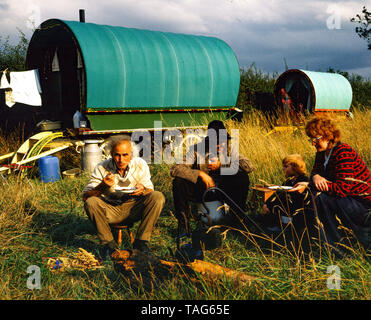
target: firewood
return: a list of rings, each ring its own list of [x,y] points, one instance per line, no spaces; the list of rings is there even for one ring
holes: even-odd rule
[[[225,267],[201,260],[195,260],[185,265],[177,262],[172,262],[161,260],[161,263],[170,266],[185,266],[189,267],[193,270],[211,279],[220,279],[225,277],[237,282],[249,283],[256,278],[254,277]]]
[[[139,272],[144,277],[146,273],[157,274],[161,277],[166,273],[168,275],[172,273],[172,271],[181,269],[181,270],[186,271],[189,269],[202,275],[208,280],[213,280],[226,278],[231,280],[236,284],[250,284],[254,277],[238,271],[208,262],[200,260],[195,260],[192,262],[184,264],[179,262],[168,261],[159,259],[151,255],[146,255],[136,250],[132,252],[125,250],[117,250],[111,256],[114,262],[115,268],[118,272],[126,273],[129,271]]]

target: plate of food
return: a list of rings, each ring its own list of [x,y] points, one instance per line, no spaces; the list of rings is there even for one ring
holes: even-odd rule
[[[115,189],[116,192],[128,193],[132,193],[137,189],[134,187],[124,187],[116,186]]]
[[[289,190],[293,188],[294,187],[288,186],[268,186],[269,189],[274,190]]]

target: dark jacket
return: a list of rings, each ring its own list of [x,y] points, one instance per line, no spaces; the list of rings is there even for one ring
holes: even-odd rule
[[[246,158],[236,153],[233,153],[230,148],[222,155],[223,159],[220,159],[222,168],[218,170],[210,172],[208,168],[208,162],[211,155],[207,142],[207,137],[203,139],[203,140],[188,151],[184,160],[183,164],[175,164],[170,170],[171,177],[177,177],[185,179],[196,184],[200,169],[201,170],[212,176],[217,178],[223,175],[223,169],[229,169],[236,174],[239,173],[244,173],[248,174],[254,170],[252,163]]]

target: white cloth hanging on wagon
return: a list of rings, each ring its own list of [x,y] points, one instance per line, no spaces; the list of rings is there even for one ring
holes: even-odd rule
[[[19,72],[10,72],[10,86],[12,90],[12,95],[15,102],[21,103],[34,106],[41,106],[42,102],[40,92],[41,94],[41,88],[39,78],[38,70],[36,69],[34,70],[25,71]]]
[[[10,89],[10,85],[7,78],[6,73],[6,71],[4,71],[3,73],[2,71],[2,76],[0,82],[0,89]]]
[[[7,78],[6,73],[6,69],[2,74],[0,82],[0,89],[5,89],[5,103],[9,108],[13,106],[16,103],[14,99],[12,90]]]

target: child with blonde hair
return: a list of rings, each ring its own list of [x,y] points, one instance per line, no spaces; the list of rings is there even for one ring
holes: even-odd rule
[[[298,216],[294,218],[298,213],[296,208],[304,208],[305,204],[306,193],[298,194],[300,193],[289,193],[285,190],[277,190],[274,194],[267,199],[263,206],[262,215],[263,213],[263,223],[268,231],[277,231],[281,230],[281,227],[285,227],[287,224],[292,223],[296,220],[296,228],[303,228],[303,217]],[[301,155],[297,154],[289,154],[282,161],[282,169],[286,180],[282,184],[282,186],[292,187],[300,182],[307,182],[310,180],[306,175],[307,172],[305,163]]]

